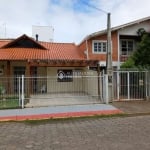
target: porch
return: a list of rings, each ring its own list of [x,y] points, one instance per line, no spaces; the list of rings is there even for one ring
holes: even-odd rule
[[[26,89],[25,94],[24,96],[27,102],[28,103],[24,106],[27,107],[50,106],[67,105],[74,105],[89,104],[104,103],[105,93],[104,95],[105,90],[104,90],[106,86],[104,84],[104,77],[100,76],[98,77],[96,72],[91,71],[92,75],[90,76],[57,76],[37,77],[36,80],[36,84],[33,84],[33,80],[35,83],[35,78],[27,77],[24,78],[24,82]],[[37,90],[32,90],[35,89],[36,89]]]

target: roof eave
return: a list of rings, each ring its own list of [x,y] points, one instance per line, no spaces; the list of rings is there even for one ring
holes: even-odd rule
[[[23,35],[12,41],[12,40],[6,44],[1,47],[0,48],[7,48],[11,45],[13,44],[11,43],[14,43],[22,38],[26,38],[30,39],[30,40],[38,45],[40,45],[38,46],[42,48],[40,49],[45,49],[46,51],[46,48],[42,45],[28,36],[25,34],[23,34]]]
[[[111,32],[119,30],[129,26],[131,26],[135,24],[138,24],[145,21],[150,20],[150,16],[148,17],[144,17],[146,18],[139,19],[135,21],[132,21],[132,22],[121,25],[114,27],[111,28]],[[90,39],[91,38],[98,36],[103,35],[107,33],[107,29],[103,30],[100,31],[96,32],[95,32],[91,34],[86,36],[78,45],[79,45],[85,41]]]

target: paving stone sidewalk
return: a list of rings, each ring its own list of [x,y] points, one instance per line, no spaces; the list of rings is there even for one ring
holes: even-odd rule
[[[117,108],[123,111],[124,113],[129,114],[150,114],[150,101],[136,100],[138,101],[133,100],[135,101],[125,101],[113,102],[112,105]]]
[[[137,116],[135,117],[124,117],[102,118],[89,118],[62,120],[56,120],[32,122],[1,122],[0,125],[0,150],[149,150],[150,146],[150,116]]]
[[[52,120],[31,122],[27,121],[23,122],[0,122],[0,150],[61,150],[136,150],[149,150],[150,144],[150,115],[144,116],[124,117],[112,117],[100,118],[96,117],[92,118],[85,118],[62,120]],[[126,113],[148,113],[150,109],[150,102],[146,101],[138,101],[134,102],[130,101],[131,102],[116,102],[112,103],[113,106],[109,105],[111,109],[115,107],[120,109]],[[106,110],[109,110],[107,105]]]

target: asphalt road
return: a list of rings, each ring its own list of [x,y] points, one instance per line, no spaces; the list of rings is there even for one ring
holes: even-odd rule
[[[100,118],[73,119],[67,120],[43,121],[34,123],[20,122],[0,122],[0,150],[150,150],[150,115],[146,116],[126,117]]]

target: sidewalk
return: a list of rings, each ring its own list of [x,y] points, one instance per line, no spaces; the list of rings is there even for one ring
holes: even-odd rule
[[[78,105],[60,106],[41,107],[31,108],[17,109],[1,110],[0,111],[0,121],[13,121],[30,120],[42,119],[55,118],[62,118],[88,116],[101,115],[118,114],[123,112],[111,105],[101,104],[90,104],[88,105]]]
[[[113,102],[112,105],[117,108],[121,110],[126,114],[150,114],[150,101],[138,100],[137,101],[133,100],[135,101],[125,101]]]

